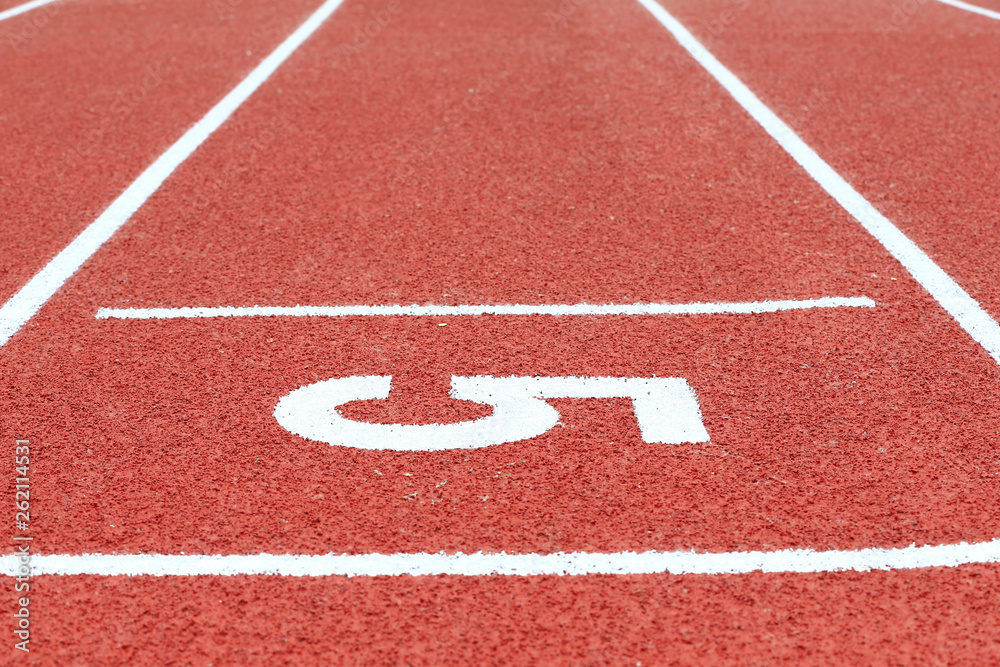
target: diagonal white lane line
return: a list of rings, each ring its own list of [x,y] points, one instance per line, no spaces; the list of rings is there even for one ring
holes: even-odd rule
[[[958,0],[938,0],[938,2],[994,19],[1000,20],[1000,12],[998,12],[987,9]]]
[[[32,0],[32,1],[0,12],[0,21],[3,21],[51,3],[59,1],[60,0]]]
[[[685,27],[654,0],[637,0],[670,32],[682,47],[720,83],[723,87],[800,166],[898,260],[907,270],[939,303],[975,341],[1000,364],[1000,325],[966,292],[922,250],[863,197],[754,94],[744,83],[714,57]]]
[[[232,555],[124,554],[31,555],[29,575],[158,576],[220,576],[257,575],[303,577],[340,576],[560,576],[653,574],[704,575],[763,573],[807,573],[909,569],[995,563],[1000,562],[1000,539],[983,543],[967,543],[886,549],[834,550],[824,551],[801,550],[707,553],[683,552],[623,552],[601,553],[580,552],[543,554],[471,553],[324,554],[320,555],[270,554]],[[17,556],[7,555],[0,560],[0,575],[16,576],[20,564]]]
[[[132,308],[122,309],[102,308],[94,315],[98,319],[170,319],[236,317],[286,317],[415,316],[544,315],[557,316],[612,315],[638,316],[679,315],[756,314],[816,308],[857,307],[874,308],[876,303],[867,297],[825,297],[816,299],[749,302],[693,303],[582,304],[510,305],[459,305],[455,306],[433,305],[315,306],[274,307],[270,306],[230,307]]]
[[[4,345],[61,287],[100,247],[114,235],[180,165],[252,95],[302,43],[306,41],[341,4],[342,0],[327,0],[294,32],[253,70],[231,91],[151,165],[91,224],[0,308],[0,348]]]

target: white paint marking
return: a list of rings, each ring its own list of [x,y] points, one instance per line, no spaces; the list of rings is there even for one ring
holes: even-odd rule
[[[99,248],[113,236],[183,162],[249,98],[299,46],[315,32],[343,0],[328,0],[268,56],[244,79],[151,165],[91,224],[0,308],[0,346],[4,345],[61,287]]]
[[[3,21],[51,3],[59,0],[33,0],[33,1],[14,7],[4,11],[0,12],[0,21]]]
[[[775,573],[809,573],[909,569],[1000,563],[1000,539],[988,542],[882,549],[813,551],[807,550],[707,553],[683,552],[629,552],[595,553],[580,552],[543,554],[427,553],[293,555],[285,554],[223,555],[121,554],[33,555],[31,561],[32,575],[95,576],[223,576],[254,575],[308,577],[343,576],[544,576],[623,575],[648,574],[703,575],[745,574],[754,572]],[[4,555],[2,559],[2,575],[14,576],[18,563],[16,555]]]
[[[478,419],[448,424],[379,424],[346,419],[337,408],[351,401],[389,398],[392,376],[352,376],[321,381],[294,390],[280,399],[274,410],[274,418],[287,430],[306,439],[338,446],[370,450],[435,451],[479,448],[533,438],[542,435],[558,423],[560,413],[544,399],[561,398],[632,398],[634,412],[644,440],[649,443],[674,444],[709,442],[710,438],[704,426],[696,394],[684,378],[537,377],[452,376],[451,397],[493,406],[493,414]]]
[[[511,575],[517,576],[612,574],[738,574],[754,572],[797,573],[907,569],[1000,562],[1000,539],[981,543],[864,550],[700,553],[686,552],[511,554],[443,554],[275,555],[271,554],[212,556],[147,554],[143,555],[92,554],[74,555],[40,555],[32,557],[32,575],[162,576],[232,575],[341,576]],[[824,162],[662,7],[649,0],[639,0],[809,174],[889,250],[983,348],[1000,363],[1000,327],[953,280]],[[104,213],[0,309],[0,345],[4,344],[129,217],[162,183],[338,6],[341,0],[330,0],[130,186]],[[3,556],[3,574],[15,577],[18,562],[16,556]],[[13,11],[43,5],[43,0],[0,13],[0,21]],[[953,1],[940,1],[974,11],[981,9]],[[770,312],[761,310],[723,312]]]
[[[1000,12],[997,12],[957,0],[937,0],[942,3],[948,5],[985,16],[996,20],[1000,20]]]
[[[268,317],[279,316],[302,317],[394,316],[468,316],[491,315],[550,315],[554,316],[619,315],[638,316],[653,315],[744,314],[754,314],[815,308],[858,307],[874,308],[877,304],[869,297],[825,297],[816,299],[729,303],[699,303],[677,304],[657,303],[617,304],[491,305],[461,305],[455,306],[433,305],[321,306],[270,307],[264,306],[242,307],[210,307],[99,309],[95,316],[99,319],[161,319],[229,317]]]
[[[1000,325],[944,271],[821,158],[786,124],[756,97],[754,93],[723,65],[678,21],[654,0],[637,0],[671,33],[681,46],[691,54],[796,162],[899,261],[909,272],[995,360],[1000,364]]]

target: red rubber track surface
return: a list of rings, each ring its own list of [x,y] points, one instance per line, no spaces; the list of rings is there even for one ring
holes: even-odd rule
[[[38,616],[52,619],[51,633],[58,641],[45,647],[64,664],[162,664],[166,662],[215,665],[314,664],[462,665],[483,664],[657,665],[664,664],[993,664],[1000,658],[995,635],[996,608],[992,593],[1000,583],[996,567],[965,566],[953,569],[785,576],[759,574],[702,578],[662,576],[473,579],[448,577],[327,579],[197,578],[43,578]]]
[[[117,236],[0,352],[2,438],[32,436],[37,546],[42,553],[283,553],[461,551],[523,552],[887,547],[987,540],[998,536],[996,365],[876,243],[786,156],[636,2],[619,0],[582,5],[552,25],[558,2],[444,3],[408,0],[386,28],[357,54],[340,49],[380,5],[349,1],[166,184]],[[290,662],[452,664],[521,662],[591,664],[997,661],[996,567],[969,567],[865,574],[539,578],[40,578],[37,610],[39,663],[117,664]],[[282,430],[271,415],[277,399],[297,387],[334,376],[393,373],[395,391],[388,401],[352,404],[344,413],[373,421],[446,422],[483,415],[482,407],[446,399],[450,375],[684,376],[698,392],[711,444],[667,446],[644,444],[627,400],[557,400],[562,425],[534,440],[476,450],[429,453],[368,452],[309,442]],[[700,317],[226,319],[151,321],[95,320],[98,307],[413,303],[537,303],[750,300],[870,295],[879,308]],[[775,53],[771,67],[795,61]]]
[[[102,0],[69,0],[33,10],[0,23],[0,143],[3,147],[0,182],[0,302],[5,301],[102,212],[149,164],[238,82],[306,17],[313,3],[300,0],[275,4],[261,0],[206,2],[182,1],[131,3]]]
[[[768,0],[762,2],[669,0],[663,4],[704,39],[708,47],[829,163],[926,252],[996,318],[1000,316],[1000,293],[994,268],[1000,264],[1000,139],[996,121],[1000,114],[1000,92],[995,71],[1000,60],[1000,21],[933,1],[910,2],[848,0],[830,3]],[[976,2],[981,7],[1000,9],[998,3]]]

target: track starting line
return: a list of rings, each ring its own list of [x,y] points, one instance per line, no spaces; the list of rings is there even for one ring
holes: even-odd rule
[[[763,573],[816,573],[929,568],[1000,562],[1000,538],[989,542],[883,549],[813,551],[792,549],[776,551],[705,553],[683,552],[647,552],[520,554],[454,553],[340,554],[308,555],[290,554],[216,555],[132,554],[32,555],[30,567],[32,575],[161,576],[220,576],[261,575],[298,577],[455,576],[561,576],[662,574],[685,575],[713,575]],[[5,556],[3,560],[4,575],[15,576],[19,573],[17,556]]]
[[[874,308],[877,304],[869,297],[824,297],[805,300],[781,300],[737,303],[639,304],[463,305],[452,306],[436,305],[314,306],[272,307],[265,306],[233,307],[130,308],[124,309],[102,308],[94,315],[98,319],[171,319],[227,317],[341,317],[364,316],[472,316],[488,315],[615,316],[754,314],[817,308],[859,307]]]

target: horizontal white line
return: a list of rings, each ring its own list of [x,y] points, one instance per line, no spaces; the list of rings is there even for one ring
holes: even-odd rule
[[[79,555],[37,555],[30,558],[31,575],[161,576],[213,576],[264,575],[298,577],[347,576],[524,576],[636,575],[645,574],[702,575],[765,573],[808,573],[929,568],[1000,562],[1000,539],[988,542],[899,548],[836,551],[788,550],[769,552],[696,553],[692,552],[644,552],[523,554],[433,553],[290,555],[266,554],[244,555],[87,554]],[[17,556],[3,556],[2,574],[14,577],[18,564]]]
[[[4,11],[0,12],[0,21],[2,21],[54,2],[59,0],[33,0],[33,1],[14,7]]]
[[[815,308],[858,307],[874,308],[877,304],[869,297],[826,297],[815,299],[732,303],[644,304],[604,304],[526,305],[391,305],[359,306],[229,307],[134,308],[123,309],[100,308],[94,317],[100,319],[163,319],[229,317],[262,317],[281,316],[304,317],[391,316],[467,316],[490,315],[541,315],[564,316],[593,315],[639,315],[736,314],[751,314]]]
[[[997,12],[957,0],[938,0],[939,2],[958,8],[998,20],[1000,20],[1000,12]]]
[[[654,0],[637,0],[670,32],[677,41],[815,181],[866,229],[938,302],[957,322],[996,362],[1000,364],[1000,325],[956,282],[898,228],[872,205],[810,147],[736,76],[720,62],[676,19]]]
[[[160,187],[172,173],[254,93],[300,45],[304,43],[339,6],[342,0],[327,0],[269,55],[130,184],[127,189],[114,200],[105,211],[39,271],[0,308],[0,348],[74,275],[87,260],[103,246]]]

